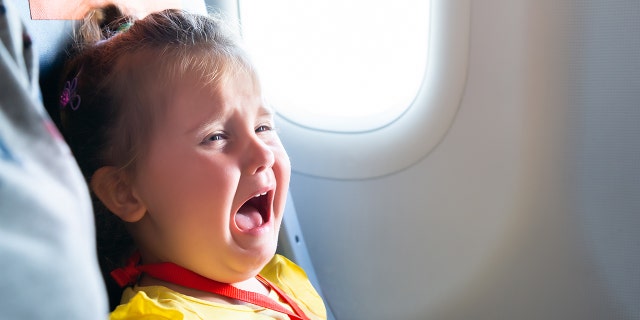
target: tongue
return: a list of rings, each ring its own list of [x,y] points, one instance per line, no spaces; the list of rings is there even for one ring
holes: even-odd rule
[[[239,229],[244,231],[253,229],[258,227],[263,224],[263,220],[261,215],[257,208],[249,204],[244,204],[240,209],[235,216],[235,222]]]

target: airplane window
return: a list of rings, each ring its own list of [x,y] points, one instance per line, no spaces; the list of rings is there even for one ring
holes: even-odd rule
[[[280,136],[291,158],[293,171],[312,176],[341,179],[366,179],[395,173],[416,163],[437,146],[453,123],[465,87],[468,64],[471,0],[416,0],[380,1],[352,0],[348,1],[240,0],[238,7],[243,36],[249,52],[261,73],[266,98],[275,109]]]
[[[280,115],[305,127],[328,131],[353,132],[372,130],[388,124],[402,114],[413,102],[422,82],[427,62],[429,38],[429,1],[421,0],[381,1],[360,0],[344,1],[338,0],[312,1],[282,0],[272,1],[248,0],[239,2],[243,37],[261,74],[267,98]]]

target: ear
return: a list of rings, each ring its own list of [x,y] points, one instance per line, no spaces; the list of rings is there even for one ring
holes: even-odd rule
[[[90,186],[93,191],[105,206],[113,213],[126,222],[137,222],[146,214],[146,208],[144,204],[138,196],[133,188],[125,171],[111,166],[106,166],[98,169],[93,175],[91,179]]]

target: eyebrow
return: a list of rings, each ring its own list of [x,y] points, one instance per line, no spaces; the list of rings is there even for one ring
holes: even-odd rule
[[[268,106],[263,103],[263,104],[260,105],[258,112],[258,116],[268,116],[273,117],[275,114],[276,113],[273,107]]]
[[[212,109],[206,116],[202,117],[201,121],[184,131],[188,135],[197,134],[199,135],[209,127],[215,125],[220,122],[221,115],[220,110]]]

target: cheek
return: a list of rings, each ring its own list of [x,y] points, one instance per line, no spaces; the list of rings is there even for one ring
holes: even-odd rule
[[[281,168],[289,174],[291,166],[289,157],[279,137],[276,135],[272,144],[272,150],[273,150],[276,162]]]
[[[278,186],[279,200],[278,208],[275,209],[280,213],[284,212],[284,207],[286,202],[286,198],[288,193],[291,171],[291,166],[289,158],[284,148],[280,148],[277,152],[275,152],[276,161],[273,168],[277,181]]]
[[[175,154],[187,154],[180,152],[174,152],[174,154],[165,154],[161,157],[155,154],[157,160],[147,161],[144,168],[140,168],[140,174],[137,180],[141,195],[150,212],[163,215],[172,215],[179,214],[186,218],[187,213],[192,214],[196,212],[210,212],[229,205],[228,200],[235,190],[234,183],[235,179],[233,170],[227,170],[224,164],[213,161],[209,158],[192,154],[188,157],[180,157]]]
[[[193,202],[193,205],[199,204],[205,206],[224,206],[229,204],[229,199],[233,199],[233,195],[237,187],[238,173],[219,163],[213,163],[210,161],[204,160],[183,164],[183,168],[175,171],[172,175],[172,179],[167,181],[178,197],[180,197],[182,202]]]
[[[282,145],[274,150],[275,161],[274,166],[274,172],[281,181],[278,181],[279,184],[284,183],[288,186],[290,178],[291,172],[291,165],[290,160],[286,151]]]

